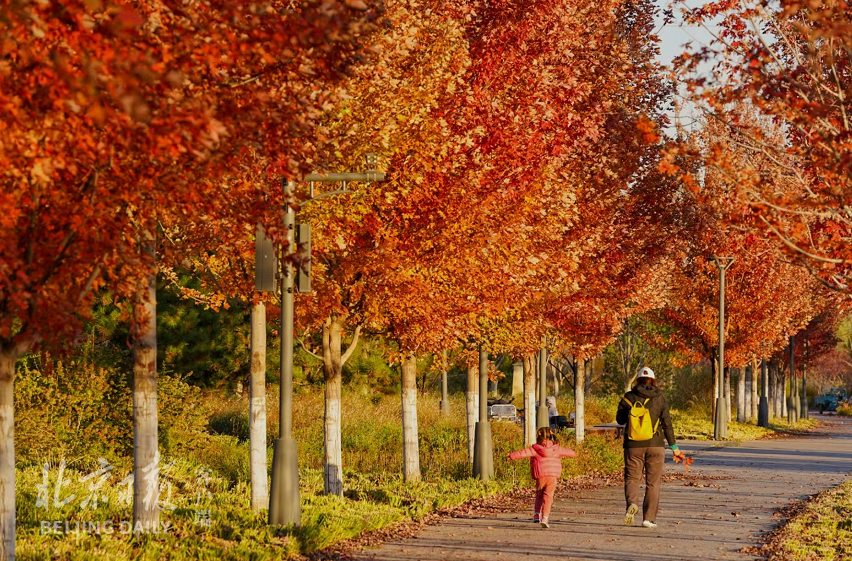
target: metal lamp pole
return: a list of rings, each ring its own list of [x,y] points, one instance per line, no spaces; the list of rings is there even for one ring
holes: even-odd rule
[[[478,477],[483,480],[491,480],[494,474],[492,438],[491,427],[488,418],[487,402],[488,380],[488,354],[480,345],[479,354],[479,421],[475,424],[473,470],[473,477]]]
[[[714,263],[719,271],[719,334],[718,371],[716,391],[716,413],[714,427],[714,440],[727,439],[727,406],[724,394],[724,351],[725,335],[724,331],[725,311],[725,273],[734,261],[734,257],[711,257],[707,258]]]
[[[291,263],[285,260],[281,267],[281,317],[282,333],[281,342],[279,436],[274,442],[268,519],[270,525],[300,525],[301,519],[297,449],[297,444],[292,435],[293,341],[294,328],[293,321],[295,272]],[[304,180],[311,182],[310,198],[301,204],[327,196],[347,192],[346,181],[383,182],[386,174],[375,171],[377,160],[375,154],[368,154],[366,160],[368,170],[364,173],[340,173],[324,175],[310,174]],[[282,257],[292,253],[295,228],[295,213],[290,204],[295,186],[293,181],[282,181],[287,208],[284,218],[284,225],[288,238]],[[342,182],[342,189],[313,196],[313,182]],[[305,280],[306,292],[310,290],[309,278]]]

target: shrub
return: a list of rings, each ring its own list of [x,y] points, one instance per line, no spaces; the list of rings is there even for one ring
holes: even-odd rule
[[[23,362],[17,373],[15,388],[15,436],[16,462],[19,466],[40,465],[53,459],[64,458],[71,465],[99,457],[106,457],[115,463],[132,455],[132,397],[124,375],[118,371],[95,367],[90,363],[54,361],[47,356],[39,361],[32,359]]]
[[[48,357],[38,362],[33,359],[23,361],[18,370],[15,388],[15,418],[16,462],[18,466],[41,465],[46,461],[57,463],[59,458],[65,458],[68,465],[89,464],[104,456],[117,467],[127,467],[132,464],[133,433],[132,428],[132,398],[129,375],[117,367],[99,368],[86,361],[54,361]],[[158,380],[159,442],[165,455],[178,454],[187,449],[198,448],[204,444],[208,414],[199,389],[176,377],[161,374]]]
[[[843,416],[852,416],[852,404],[844,404],[839,404],[836,410],[837,414]]]
[[[210,417],[208,425],[209,429],[213,434],[230,436],[244,442],[249,440],[249,427],[248,404],[246,403],[244,408],[236,408],[213,413]]]

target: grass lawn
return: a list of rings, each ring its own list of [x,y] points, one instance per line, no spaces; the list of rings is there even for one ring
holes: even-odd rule
[[[842,485],[820,494],[791,519],[775,537],[770,544],[771,559],[798,560],[812,560],[839,561],[852,559],[852,481],[847,481]]]
[[[750,441],[768,437],[779,434],[792,433],[810,430],[818,426],[820,422],[813,419],[801,420],[794,425],[789,424],[786,419],[774,418],[769,423],[769,428],[763,428],[751,423],[740,423],[733,421],[728,424],[728,440],[737,441]],[[714,426],[712,421],[708,415],[697,415],[690,411],[672,410],[672,419],[677,439],[700,440],[709,440],[713,438]]]

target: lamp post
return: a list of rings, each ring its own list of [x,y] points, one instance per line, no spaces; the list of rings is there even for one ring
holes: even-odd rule
[[[473,471],[473,476],[478,477],[484,481],[492,479],[494,474],[493,460],[492,436],[490,423],[488,419],[487,401],[488,381],[488,354],[480,345],[479,354],[479,420],[475,425]]]
[[[301,519],[297,449],[297,444],[292,435],[293,329],[293,320],[295,273],[293,266],[289,261],[282,259],[279,272],[281,301],[281,347],[279,415],[279,438],[274,441],[268,520],[270,525],[300,525]],[[310,182],[310,197],[302,204],[328,196],[347,192],[346,183],[351,181],[372,182],[384,181],[386,174],[376,171],[376,154],[367,154],[366,161],[368,170],[364,173],[335,173],[326,175],[310,174],[304,180]],[[284,218],[284,227],[288,237],[281,257],[292,254],[295,229],[295,212],[290,204],[295,187],[295,182],[282,180],[286,210]],[[342,182],[342,189],[314,195],[313,182]],[[257,286],[268,286],[269,282],[262,279],[261,255],[258,255]],[[300,292],[310,292],[309,275],[299,279]],[[264,239],[257,243],[259,249],[268,244]],[[309,228],[299,228],[303,233],[309,237]]]
[[[727,439],[727,407],[723,389],[724,385],[724,350],[725,336],[724,329],[725,307],[725,273],[734,261],[734,257],[708,257],[715,265],[719,272],[719,335],[718,358],[718,373],[715,391],[716,395],[716,411],[714,427],[714,440]]]

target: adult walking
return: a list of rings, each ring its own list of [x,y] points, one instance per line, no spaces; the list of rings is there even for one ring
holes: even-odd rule
[[[659,503],[665,452],[664,438],[672,449],[674,457],[683,459],[683,454],[677,447],[667,401],[657,385],[654,372],[650,368],[644,367],[640,374],[633,389],[625,394],[618,407],[616,421],[620,424],[626,425],[624,433],[624,485],[627,508],[623,521],[625,525],[632,525],[639,508],[639,488],[644,474],[646,487],[643,505],[643,527],[656,528],[656,519]]]

